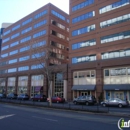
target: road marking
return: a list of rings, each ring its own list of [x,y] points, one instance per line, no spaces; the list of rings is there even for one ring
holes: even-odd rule
[[[38,117],[36,116],[32,116],[32,117],[41,119],[50,121],[57,122],[59,121],[57,120],[55,120],[47,118]]]
[[[13,116],[16,114],[10,114],[12,115],[8,115],[0,116],[0,119],[2,119]]]

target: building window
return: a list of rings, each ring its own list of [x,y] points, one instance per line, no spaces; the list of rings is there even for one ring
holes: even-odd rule
[[[126,69],[129,71],[127,72],[129,76],[130,74],[130,68]]]
[[[103,28],[111,26],[117,24],[122,23],[128,21],[130,21],[130,14],[127,14],[125,15],[111,19],[110,19],[106,21],[100,22],[100,27]]]
[[[32,18],[31,18],[27,20],[22,23],[22,27],[23,26],[31,22],[32,22]]]
[[[130,56],[130,49],[125,49],[127,50],[120,50],[111,52],[103,53],[102,54],[102,59],[107,59],[116,58],[123,57]]]
[[[72,22],[73,24],[87,19],[91,18],[95,16],[95,11],[92,11],[87,13],[72,19]]]
[[[130,4],[130,1],[128,0],[119,0],[118,2],[114,2],[114,3],[106,6],[99,9],[99,12],[100,14],[108,12],[112,10],[114,10],[125,6],[129,4]]]
[[[57,12],[53,10],[51,10],[51,13],[57,17],[65,21],[65,17]]]
[[[13,30],[11,31],[14,31],[18,29],[19,27],[20,29],[20,25],[21,24],[17,25],[11,29]]]
[[[109,70],[105,70],[105,76],[109,76]]]
[[[17,68],[10,68],[12,69],[8,69],[8,73],[12,73],[17,71]]]
[[[41,31],[33,35],[33,38],[36,38],[42,36],[46,34],[46,30],[42,30],[44,31]]]
[[[29,66],[21,66],[23,67],[19,67],[18,70],[19,71],[24,71],[29,70]]]
[[[46,43],[45,39],[44,41],[41,41],[32,45],[32,48],[36,48],[42,46],[44,46]]]
[[[96,40],[94,39],[90,39],[92,40],[83,41],[78,43],[72,44],[72,50],[79,49],[85,47],[96,45]]]
[[[26,51],[30,49],[30,46],[27,46],[22,48],[21,47],[20,52],[22,52]]]
[[[76,57],[72,58],[72,62],[73,64],[82,62],[86,62],[95,61],[96,59],[96,55],[92,55],[88,56]]]
[[[14,60],[9,60],[9,64],[12,64],[17,62],[17,59],[12,59]]]
[[[92,25],[85,27],[81,28],[77,30],[72,31],[72,36],[76,36],[79,35],[90,32],[96,29],[95,23],[94,25]]]
[[[65,39],[65,36],[55,31],[51,30],[51,34],[58,37],[62,39]]]
[[[124,39],[129,38],[130,38],[130,30],[126,31],[114,34],[106,36],[104,36],[100,38],[101,40],[101,44],[102,44],[115,41]]]
[[[65,26],[53,20],[51,20],[51,23],[56,26],[64,30],[65,30]]]
[[[18,53],[18,50],[15,50],[11,52],[10,51],[9,55],[13,55]]]
[[[19,36],[20,34],[21,33],[17,33],[13,35],[12,34],[11,39],[13,39]]]
[[[30,56],[26,56],[19,58],[20,63],[21,61],[25,61],[30,59]]]
[[[44,20],[34,25],[34,28],[37,28],[41,26],[46,24],[47,22],[47,20]]]
[[[81,9],[90,5],[94,3],[95,0],[86,0],[86,1],[79,4],[73,7],[72,6],[72,10],[73,12],[77,10]]]
[[[8,56],[8,53],[4,53],[6,54],[2,54],[1,57],[3,58]]]
[[[4,36],[10,33],[12,31],[8,30],[2,34],[4,35]]]
[[[45,15],[46,13],[47,15],[47,10],[42,11],[44,12],[40,12],[40,13],[35,15],[34,19],[37,19]]]
[[[35,58],[39,58],[45,55],[45,52],[42,52],[38,53],[32,54],[32,59]]]
[[[25,29],[20,33],[23,34],[24,34],[32,30],[32,27],[30,27]]]
[[[10,40],[10,37],[7,38],[2,40],[2,43],[4,43]]]
[[[6,74],[7,72],[7,70],[0,70],[0,74]]]
[[[31,69],[39,69],[44,68],[44,64],[43,63],[41,64],[36,64],[31,66]]]
[[[31,40],[31,36],[27,36],[29,37],[26,37],[20,40],[20,43],[23,43],[28,41]]]
[[[9,45],[2,47],[1,51],[2,49],[2,51],[8,49],[9,47]]]
[[[10,47],[11,47],[15,46],[19,44],[19,41],[17,41],[12,43],[11,42]]]

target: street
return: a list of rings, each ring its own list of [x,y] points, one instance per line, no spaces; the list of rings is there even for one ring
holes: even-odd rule
[[[23,106],[16,106],[12,105],[0,104],[0,129],[3,130],[44,130],[42,129],[47,130],[105,130],[118,130],[117,124],[118,120],[122,117],[106,116],[100,115],[87,113],[81,112],[66,111],[58,110],[43,108],[35,108]],[[129,119],[125,117],[125,120],[129,120]]]

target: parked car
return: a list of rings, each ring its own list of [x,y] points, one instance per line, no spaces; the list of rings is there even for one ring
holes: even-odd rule
[[[96,102],[96,98],[93,96],[89,95],[87,96],[79,96],[78,98],[74,98],[73,103],[76,104],[84,104],[88,105],[93,104],[93,106]]]
[[[124,106],[128,106],[129,105],[128,101],[119,99],[120,98],[111,98],[111,99],[103,101],[102,103],[101,101],[101,105],[104,107],[109,106],[116,106],[120,107],[120,108]]]
[[[7,98],[10,99],[17,99],[17,94],[11,93],[7,95]]]
[[[6,98],[6,94],[0,94],[0,98]]]
[[[39,102],[43,101],[47,101],[47,99],[46,95],[36,94],[38,95],[36,95],[30,99],[34,100],[32,101],[41,101]]]
[[[51,98],[52,103],[64,103],[65,101],[65,99],[61,97],[57,96],[55,96]],[[50,102],[50,99],[48,97],[47,101]]]
[[[20,100],[29,100],[29,96],[26,94],[21,94],[17,96],[17,99]]]

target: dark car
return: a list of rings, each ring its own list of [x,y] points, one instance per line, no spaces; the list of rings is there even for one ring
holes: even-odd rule
[[[6,98],[6,94],[0,94],[0,98]]]
[[[47,99],[46,95],[36,94],[38,95],[36,95],[30,99],[34,100],[32,101],[41,101],[39,102],[43,101],[47,101]]]
[[[101,102],[101,105],[105,107],[108,106],[117,106],[121,108],[121,107],[125,106],[129,106],[129,105],[128,101],[119,99],[120,98],[111,98],[108,100],[104,100],[106,101]]]
[[[79,96],[78,98],[74,98],[73,103],[76,104],[83,104],[90,105],[90,104],[94,105],[96,102],[96,98],[93,96],[89,95],[87,96]]]
[[[52,103],[64,103],[65,101],[65,99],[61,97],[57,96],[55,96],[51,98]],[[49,102],[49,99],[48,100]]]
[[[21,94],[17,96],[17,99],[20,100],[29,100],[29,96],[26,94]]]
[[[10,99],[17,99],[17,94],[11,93],[7,95],[7,98]]]

